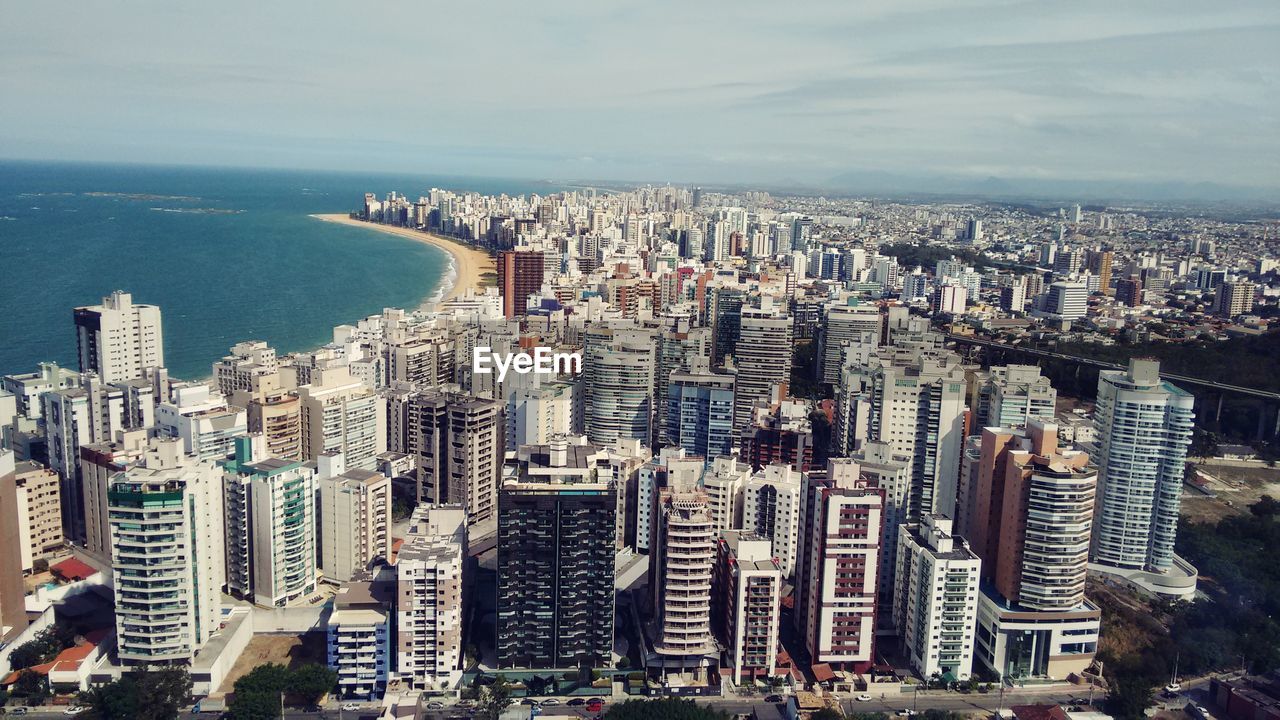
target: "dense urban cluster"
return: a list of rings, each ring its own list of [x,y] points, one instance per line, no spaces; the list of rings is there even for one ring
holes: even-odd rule
[[[194,695],[217,697],[245,681],[234,670],[256,635],[322,631],[337,698],[394,704],[456,699],[485,674],[534,694],[723,696],[752,691],[885,696],[909,685],[1100,683],[1101,608],[1085,593],[1089,576],[1150,596],[1186,601],[1197,594],[1197,568],[1174,553],[1185,470],[1198,410],[1195,395],[1142,356],[1099,369],[1086,407],[1072,401],[1034,364],[979,362],[975,349],[1217,341],[1264,335],[1280,294],[1272,225],[1143,209],[896,203],[648,187],[618,193],[582,189],[540,196],[496,197],[434,189],[421,199],[367,194],[355,217],[449,236],[494,255],[493,284],[410,312],[394,309],[334,328],[332,342],[312,351],[281,354],[261,339],[236,343],[201,381],[168,377],[160,309],[118,292],[73,312],[79,369],[48,363],[0,381],[0,681],[74,694],[143,667],[187,667]],[[550,372],[494,371],[494,364],[544,348],[568,360]],[[79,638],[51,639],[50,628],[76,626]],[[17,653],[37,639],[48,651]]]

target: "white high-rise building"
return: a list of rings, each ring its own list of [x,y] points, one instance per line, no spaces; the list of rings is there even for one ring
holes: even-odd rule
[[[801,497],[806,481],[805,475],[786,465],[768,465],[746,482],[744,490],[743,529],[747,533],[768,539],[772,542],[774,556],[778,558],[785,578],[794,576],[797,557],[800,526]]]
[[[455,686],[462,678],[462,641],[464,617],[462,603],[463,569],[467,553],[466,512],[461,506],[439,506],[421,505],[415,510],[404,542],[397,554],[396,570],[397,586],[395,653],[399,675],[410,688],[418,690],[444,690]]]
[[[1131,359],[1127,371],[1100,371],[1095,416],[1099,444],[1094,456],[1099,466],[1097,501],[1091,557],[1093,562],[1119,569],[1161,573],[1170,571],[1175,565],[1174,548],[1187,449],[1191,441],[1194,421],[1194,397],[1160,378],[1158,360]]]
[[[509,380],[508,385],[528,379],[536,380],[509,389],[505,413],[506,431],[505,436],[506,452],[514,452],[520,445],[540,445],[549,443],[552,436],[573,434],[582,425],[581,408],[582,386],[576,383],[559,381],[549,382],[537,382],[538,374],[517,375],[514,380]]]
[[[656,361],[655,339],[652,333],[636,328],[593,327],[588,330],[585,337],[583,359],[583,379],[585,415],[584,429],[590,442],[602,446],[611,446],[621,439],[637,439],[649,444],[653,433]]]
[[[182,439],[185,451],[202,459],[222,460],[234,453],[234,440],[249,431],[246,409],[230,406],[224,397],[212,392],[208,384],[199,383],[176,387],[172,391],[172,400],[158,404],[156,411],[157,432],[160,436]]]
[[[1088,307],[1087,303],[1089,292],[1086,284],[1073,282],[1054,282],[1049,287],[1044,299],[1043,313],[1051,317],[1066,321],[1082,318],[1086,316]]]
[[[262,457],[253,451],[253,438],[246,436],[236,439],[236,457],[223,463],[224,474],[227,590],[262,607],[284,607],[301,602],[315,591],[317,578],[316,493],[315,470],[298,462]]]
[[[1030,418],[1052,423],[1055,416],[1057,394],[1049,379],[1041,375],[1039,366],[1031,365],[992,366],[989,371],[973,374],[974,389],[977,399],[975,411],[977,427],[995,426],[1012,428],[1025,426]]]
[[[964,439],[964,421],[966,389],[965,376],[960,357],[954,353],[918,343],[905,343],[900,346],[887,346],[872,354],[860,372],[845,371],[840,392],[858,396],[857,402],[867,404],[865,439],[889,443],[894,453],[911,458],[912,484],[906,515],[914,516],[926,511],[951,516],[955,512],[960,456]]]
[[[734,404],[734,430],[737,437],[750,423],[756,401],[770,399],[772,387],[777,384],[789,382],[792,364],[793,320],[781,306],[775,306],[772,296],[762,295],[759,308],[744,307],[742,311],[740,336],[735,346],[734,359],[737,370]]]
[[[189,664],[199,649],[219,627],[221,620],[221,592],[225,569],[221,472],[214,463],[183,454],[180,443],[163,440],[150,451],[142,464],[112,478],[108,499],[108,519],[111,537],[111,559],[114,582],[117,654],[124,665]]]
[[[720,532],[742,528],[744,507],[744,490],[752,475],[751,467],[744,463],[740,463],[735,456],[719,456],[714,459],[706,469],[702,479],[703,488],[708,495],[710,509],[715,521],[716,530]]]
[[[893,616],[895,625],[902,633],[903,645],[914,667],[923,677],[950,676],[957,680],[967,680],[972,672],[981,561],[962,538],[953,535],[951,519],[924,512],[918,522],[900,526],[897,554],[897,581]]]
[[[855,298],[850,298],[845,304],[832,306],[827,310],[825,326],[821,335],[822,382],[834,385],[839,382],[840,372],[843,361],[845,344],[861,337],[863,332],[872,333],[878,338],[881,328],[881,316],[875,305],[860,305]]]
[[[770,541],[738,531],[722,532],[717,546],[716,599],[723,612],[718,613],[721,638],[727,652],[735,684],[741,684],[743,677],[769,677],[774,670],[779,645],[781,596],[784,574],[772,553]]]
[[[149,368],[164,367],[163,335],[160,308],[152,305],[134,304],[129,293],[117,290],[103,299],[101,305],[79,307],[74,310],[80,368],[82,372],[93,372],[106,384],[141,378]]]

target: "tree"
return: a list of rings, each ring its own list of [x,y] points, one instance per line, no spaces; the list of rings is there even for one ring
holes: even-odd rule
[[[510,687],[505,678],[499,677],[490,685],[481,688],[475,716],[476,720],[497,720],[511,703]]]
[[[188,703],[192,684],[188,671],[182,667],[143,668],[126,673],[118,680],[95,687],[79,695],[79,702],[90,709],[95,717],[101,720],[174,720],[178,715],[180,708]]]
[[[12,694],[26,698],[28,705],[39,705],[50,695],[46,677],[28,669],[21,671],[13,685]]]
[[[810,716],[811,720],[844,720],[844,715],[838,709],[830,707],[824,707],[817,711],[813,712]]]
[[[61,651],[74,645],[75,633],[73,629],[58,624],[54,624],[36,634],[33,639],[14,649],[9,658],[10,666],[14,669],[24,669],[40,664],[52,661]]]
[[[604,720],[727,720],[732,716],[728,713],[703,705],[699,705],[692,700],[675,698],[666,698],[655,700],[629,700],[612,706],[604,713]]]
[[[227,714],[231,720],[272,720],[281,717],[280,697],[278,693],[273,694],[254,690],[245,692],[237,691],[233,700],[229,705]]]
[[[259,692],[279,694],[287,689],[290,677],[290,673],[285,666],[273,662],[255,667],[247,674],[238,679],[234,685],[234,689],[237,694],[244,692]]]
[[[311,703],[316,703],[322,697],[333,689],[337,682],[337,673],[326,666],[316,663],[308,663],[290,671],[286,692],[304,699]]]

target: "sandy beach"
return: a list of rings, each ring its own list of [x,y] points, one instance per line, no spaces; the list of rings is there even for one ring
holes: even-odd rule
[[[379,224],[351,219],[347,214],[318,214],[310,216],[323,221],[358,227],[411,239],[437,247],[449,253],[453,259],[453,280],[441,299],[447,300],[463,295],[468,288],[481,288],[484,282],[482,274],[496,272],[494,261],[485,251],[467,245],[458,240],[413,229]]]

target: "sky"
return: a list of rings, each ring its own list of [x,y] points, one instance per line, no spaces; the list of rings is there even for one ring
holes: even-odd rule
[[[858,0],[779,2],[696,0],[629,2],[250,2],[4,3],[0,40],[0,157],[388,171],[565,179],[764,183],[817,186],[874,173],[930,177],[1202,183],[1259,188],[1280,188],[1280,3],[1275,0],[1035,0]]]

